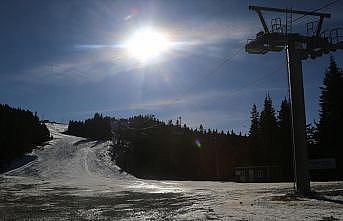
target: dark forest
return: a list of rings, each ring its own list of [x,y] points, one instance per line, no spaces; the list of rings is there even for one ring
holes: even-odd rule
[[[13,108],[7,105],[0,104],[0,166],[5,163],[21,156],[26,153],[30,153],[36,146],[41,144],[51,139],[50,133],[45,124],[40,121],[36,113],[34,114],[30,111],[17,108]]]

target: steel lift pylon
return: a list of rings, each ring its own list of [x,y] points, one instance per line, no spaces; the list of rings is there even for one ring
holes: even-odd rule
[[[292,130],[294,161],[294,167],[296,188],[296,192],[303,195],[307,195],[311,192],[308,161],[308,151],[306,143],[306,123],[304,99],[303,79],[302,68],[302,60],[310,58],[314,59],[337,49],[343,49],[343,29],[336,28],[329,31],[322,31],[322,27],[324,18],[330,18],[330,14],[324,13],[275,8],[254,6],[249,6],[249,9],[256,12],[263,26],[263,30],[257,34],[255,39],[249,39],[245,47],[246,52],[253,54],[265,54],[268,52],[279,52],[286,48],[288,67],[289,83],[289,87],[291,102]],[[292,15],[295,14],[306,16],[312,16],[319,18],[317,23],[307,23],[307,36],[292,32]],[[280,18],[272,19],[271,24],[271,31],[268,27],[263,16],[262,12],[267,12],[282,13],[286,14],[285,24],[282,24]]]

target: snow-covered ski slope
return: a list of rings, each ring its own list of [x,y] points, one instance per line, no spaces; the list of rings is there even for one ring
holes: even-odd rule
[[[37,159],[19,168],[0,175],[0,220],[145,220],[149,219],[162,220],[170,219],[176,220],[328,220],[343,219],[343,182],[312,183],[313,189],[321,195],[315,199],[297,198],[288,194],[292,192],[293,185],[289,183],[264,183],[254,184],[226,182],[158,181],[142,180],[125,173],[121,173],[118,167],[111,162],[108,152],[110,143],[106,142],[92,141],[82,138],[61,134],[67,127],[61,124],[47,124],[54,138],[49,144],[33,152],[37,157]]]

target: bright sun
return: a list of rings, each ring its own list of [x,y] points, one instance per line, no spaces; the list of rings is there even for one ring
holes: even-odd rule
[[[167,35],[150,28],[146,28],[138,31],[133,34],[128,40],[125,45],[128,52],[128,56],[136,59],[143,63],[145,63],[155,59],[161,56],[162,54],[170,49],[171,43]]]

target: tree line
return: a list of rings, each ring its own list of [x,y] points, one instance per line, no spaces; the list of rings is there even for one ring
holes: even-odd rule
[[[166,122],[157,119],[152,115],[140,115],[124,119],[119,119],[108,117],[104,117],[97,112],[93,118],[82,121],[70,121],[67,133],[73,135],[96,139],[109,139],[114,136],[112,156],[117,165],[123,170],[140,178],[161,179],[221,180],[234,180],[234,168],[240,166],[278,166],[282,174],[276,180],[291,180],[292,174],[292,152],[290,123],[290,105],[287,99],[283,99],[277,117],[273,106],[271,97],[267,95],[264,102],[263,109],[260,114],[254,104],[251,113],[251,126],[249,132],[249,136],[236,134],[232,131],[225,132],[214,129],[205,129],[202,124],[197,128],[190,128],[185,124],[181,125],[181,116],[174,121],[170,120]],[[120,122],[121,126],[111,133],[111,122]]]
[[[118,150],[114,151],[116,160],[119,166],[124,170],[140,178],[161,179],[180,179],[203,180],[227,180],[232,178],[234,166],[245,162],[248,139],[246,136],[238,135],[233,132],[224,133],[224,131],[218,132],[217,130],[205,129],[202,125],[194,129],[187,127],[187,125],[181,125],[179,119],[173,124],[172,120],[166,123],[158,120],[151,115],[144,116],[140,115],[128,119],[131,129],[126,129],[119,131],[120,140],[128,141],[116,146]]]
[[[114,118],[108,117],[103,117],[102,114],[96,113],[93,118],[85,120],[86,121],[69,121],[67,133],[71,135],[72,135],[89,138],[99,140],[107,140],[111,139],[112,133],[111,135],[111,130],[110,125],[112,118],[114,121]]]
[[[104,117],[100,114],[96,113],[93,118],[82,121],[69,121],[68,134],[95,139],[109,139],[114,136],[111,132],[111,122],[120,122],[125,126],[115,129],[114,147],[112,153],[113,160],[124,170],[140,178],[208,180],[228,180],[234,178],[234,168],[240,166],[272,166],[280,169],[280,176],[276,179],[287,181],[293,180],[293,157],[291,123],[291,106],[288,99],[284,97],[277,112],[274,108],[272,98],[267,94],[264,100],[262,109],[259,113],[256,105],[252,104],[251,115],[251,124],[248,135],[244,135],[210,129],[205,129],[202,124],[197,128],[190,128],[186,124],[182,125],[180,116],[176,121],[163,122],[152,115],[140,115],[124,119],[117,119],[109,117]],[[310,159],[327,158],[335,158],[337,166],[336,170],[325,171],[320,174],[311,173],[313,178],[336,179],[342,178],[342,156],[343,143],[340,137],[341,125],[343,125],[343,74],[332,57],[329,67],[326,71],[320,98],[320,121],[307,125],[307,137]]]
[[[5,104],[0,104],[0,167],[11,160],[21,156],[25,153],[31,152],[35,146],[40,144],[51,139],[50,133],[45,124],[41,123],[36,113],[34,114],[30,111],[17,108],[13,108]]]
[[[341,137],[343,121],[343,71],[338,66],[333,57],[331,57],[329,66],[325,73],[323,84],[320,88],[321,92],[319,103],[320,108],[319,115],[319,122],[314,122],[307,125],[307,144],[310,159],[333,159],[336,163],[336,169],[330,169],[314,170],[310,171],[311,178],[319,180],[338,179],[343,179],[343,140]],[[264,101],[263,110],[259,114],[255,104],[252,106],[251,115],[251,126],[249,132],[249,145],[251,158],[250,159],[252,164],[259,165],[267,164],[279,166],[282,170],[283,175],[289,179],[293,178],[293,152],[291,126],[291,109],[289,101],[285,98],[282,102],[277,116],[272,104],[272,100],[268,94]]]
[[[292,179],[293,164],[291,130],[291,125],[290,104],[288,99],[284,98],[281,103],[280,108],[277,115],[273,105],[271,97],[268,94],[265,98],[263,106],[263,110],[259,113],[255,104],[253,104],[251,112],[251,124],[249,132],[249,142],[250,164],[256,166],[276,166],[280,168],[281,175],[283,179],[288,180]]]
[[[235,134],[233,131],[228,132],[206,129],[201,125],[194,129],[189,127],[185,124],[181,125],[181,121],[179,118],[175,121],[169,120],[167,123],[157,119],[152,115],[140,115],[124,119],[117,119],[108,117],[104,117],[100,114],[96,113],[93,118],[82,121],[70,121],[67,133],[88,138],[94,138],[109,139],[111,132],[110,125],[112,121],[120,121],[126,125],[115,131],[115,136],[120,139],[114,142],[114,147],[112,153],[113,160],[125,171],[130,173],[140,178],[161,179],[181,179],[204,180],[226,180],[232,178],[234,165],[240,165],[246,161],[248,146],[248,137],[239,134]]]

